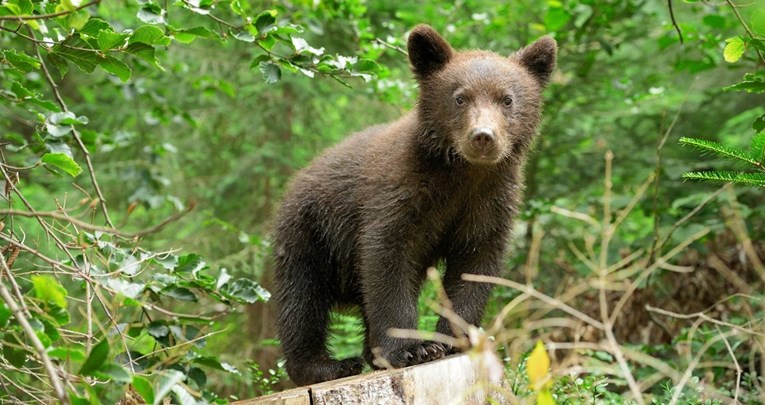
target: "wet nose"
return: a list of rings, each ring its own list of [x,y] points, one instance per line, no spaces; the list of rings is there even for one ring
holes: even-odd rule
[[[480,151],[484,152],[490,150],[494,146],[495,138],[494,132],[491,128],[480,127],[474,129],[471,133],[471,137],[470,141],[473,147]]]

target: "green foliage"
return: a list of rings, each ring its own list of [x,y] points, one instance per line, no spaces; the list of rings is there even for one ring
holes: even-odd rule
[[[416,91],[404,53],[407,31],[420,22],[434,25],[457,48],[486,48],[508,55],[542,35],[553,35],[560,46],[559,66],[546,93],[544,126],[526,170],[526,205],[519,218],[506,275],[554,294],[560,289],[592,283],[592,269],[576,255],[598,250],[590,241],[603,230],[594,224],[560,219],[558,207],[600,219],[605,152],[614,151],[611,209],[616,213],[628,207],[636,190],[653,173],[656,181],[620,225],[606,254],[651,250],[655,234],[668,238],[656,251],[657,256],[708,226],[710,233],[687,249],[699,254],[698,268],[708,268],[704,255],[740,255],[744,243],[731,235],[728,208],[695,183],[681,181],[692,176],[762,185],[765,120],[761,97],[765,87],[761,61],[765,14],[757,5],[674,1],[675,29],[665,2],[625,1],[422,2],[346,1],[285,3],[232,1],[94,3],[80,9],[69,1],[8,0],[0,3],[0,220],[0,251],[10,267],[0,277],[33,330],[26,332],[6,302],[0,299],[0,377],[20,384],[0,395],[0,401],[57,400],[34,339],[71,383],[66,389],[73,403],[114,403],[132,394],[148,403],[220,403],[285,389],[284,363],[278,363],[269,309],[268,220],[289,177],[323,149],[353,131],[394,118],[414,104]],[[625,403],[626,382],[610,353],[580,350],[576,366],[557,372],[552,392],[559,403]],[[678,403],[705,403],[711,392],[733,399],[737,380],[726,368],[694,369]],[[731,192],[752,244],[762,240],[765,204],[761,187]],[[360,354],[363,339],[358,315],[344,314],[336,317],[332,338],[334,355],[345,357]],[[628,345],[622,346],[684,371],[689,356],[659,344]],[[515,397],[530,399],[522,357],[507,350],[506,364]],[[428,305],[436,300],[435,287],[427,284],[420,303],[420,329],[432,330],[438,317]],[[665,296],[678,289],[656,274],[637,285],[637,294]],[[752,404],[762,391],[756,373],[742,373],[739,402]],[[678,380],[663,378],[645,390],[655,403],[669,403]],[[524,294],[516,290],[497,290],[487,312],[490,319]],[[673,336],[673,343],[697,353],[715,334],[707,331],[702,336],[685,333]],[[506,319],[504,336],[546,320],[534,303],[534,317]],[[704,355],[709,364],[732,363],[727,348],[717,340]],[[731,349],[741,365],[748,364],[752,341],[731,339]],[[656,369],[629,361],[639,381],[658,381]],[[541,335],[569,329],[534,326],[534,336],[516,341],[531,344]],[[734,312],[731,316],[738,328],[750,327]],[[684,267],[688,256],[667,264]],[[675,229],[675,222],[689,215],[688,223]],[[759,311],[744,312],[757,321]],[[697,148],[710,159],[697,159]],[[677,138],[693,148],[678,147]]]

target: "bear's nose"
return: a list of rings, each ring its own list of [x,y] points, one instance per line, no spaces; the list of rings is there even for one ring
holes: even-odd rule
[[[480,127],[474,129],[471,133],[470,141],[473,147],[478,151],[485,152],[489,150],[494,146],[495,138],[494,132],[491,128]]]

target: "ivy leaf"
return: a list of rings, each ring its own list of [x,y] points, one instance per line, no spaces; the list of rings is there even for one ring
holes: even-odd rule
[[[93,347],[91,352],[79,371],[79,375],[93,375],[105,362],[109,354],[109,347],[108,340],[105,338]]]
[[[44,275],[33,275],[31,279],[36,298],[44,302],[54,304],[61,308],[67,308],[67,302],[66,298],[68,294],[66,290],[58,281],[58,280],[50,276]]]
[[[734,63],[739,60],[742,56],[744,52],[745,48],[745,44],[743,40],[739,37],[734,37],[726,40],[727,43],[724,49],[723,54],[725,61],[729,63]]]
[[[62,170],[71,176],[74,177],[78,176],[82,171],[81,166],[74,161],[71,157],[63,153],[47,153],[42,156],[41,161],[46,164],[54,166]]]

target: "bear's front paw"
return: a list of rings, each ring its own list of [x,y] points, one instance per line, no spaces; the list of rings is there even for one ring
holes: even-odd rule
[[[447,349],[443,344],[436,342],[419,342],[417,343],[409,344],[384,356],[387,361],[392,367],[397,368],[405,367],[424,363],[445,357],[448,353]]]

